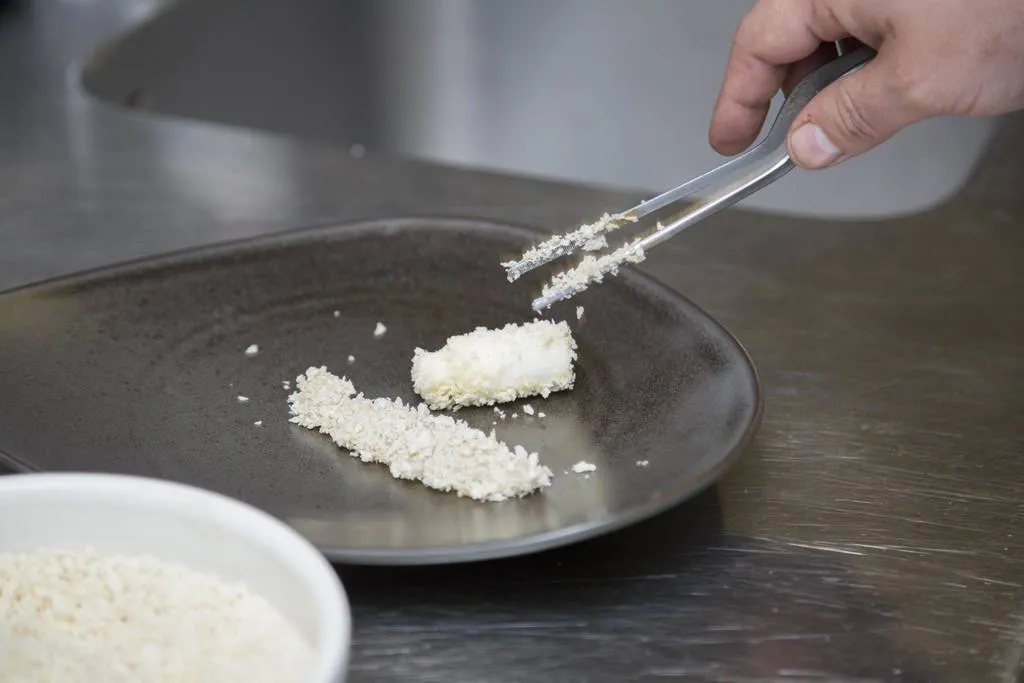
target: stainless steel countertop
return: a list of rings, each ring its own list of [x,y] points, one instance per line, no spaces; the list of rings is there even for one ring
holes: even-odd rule
[[[768,408],[755,446],[718,487],[662,517],[602,540],[540,556],[478,566],[421,570],[340,569],[353,602],[355,625],[352,681],[429,681],[1020,681],[1024,639],[1024,117],[1010,121],[966,190],[934,212],[881,222],[822,222],[731,211],[654,250],[644,268],[718,317],[746,344],[761,372]],[[0,288],[163,251],[328,221],[410,214],[474,216],[560,229],[604,210],[628,206],[635,196],[368,156],[356,160],[341,150],[219,126],[126,113],[91,101],[78,91],[68,67],[132,21],[141,1],[18,3],[0,14]]]

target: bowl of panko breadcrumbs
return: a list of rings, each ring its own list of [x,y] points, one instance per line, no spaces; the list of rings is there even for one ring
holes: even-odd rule
[[[31,473],[0,477],[0,678],[27,683],[60,681],[64,683],[178,683],[201,681],[224,683],[340,683],[345,680],[351,636],[351,617],[347,597],[334,569],[312,545],[277,519],[246,504],[209,491],[160,480],[120,475]]]

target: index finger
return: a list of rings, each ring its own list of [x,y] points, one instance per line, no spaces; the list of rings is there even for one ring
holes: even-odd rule
[[[722,154],[735,154],[746,148],[754,141],[764,122],[772,99],[785,82],[791,65],[815,54],[824,41],[834,41],[847,35],[837,21],[823,21],[814,15],[816,11],[810,0],[760,0],[741,22],[733,42],[721,90],[715,105],[709,135],[712,147]]]

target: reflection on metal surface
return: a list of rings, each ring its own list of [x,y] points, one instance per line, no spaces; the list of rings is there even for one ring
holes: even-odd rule
[[[307,0],[184,0],[175,12],[125,40],[91,64],[84,77],[88,90],[103,100],[136,106],[140,87],[150,110],[330,141],[343,150],[357,141],[373,151],[580,182],[660,192],[721,163],[707,144],[706,130],[733,30],[750,3],[746,0],[686,3],[671,0]],[[814,215],[884,215],[926,209],[958,190],[990,138],[995,123],[979,119],[943,119],[920,124],[867,155],[822,173],[798,173],[747,200],[750,206]]]
[[[724,531],[714,490],[631,530],[568,549],[487,565],[433,568],[428,573],[388,568],[341,568],[340,573],[357,611],[374,624],[354,663],[353,676],[361,680],[398,681],[439,661],[458,662],[457,680],[487,680],[497,671],[567,682],[579,677],[600,682],[643,680],[842,682],[952,683],[960,679],[943,675],[942,666],[907,651],[891,634],[893,603],[878,599],[837,556],[733,536]],[[393,652],[404,653],[396,663]]]
[[[291,150],[283,146],[273,146],[258,153],[251,153],[244,141],[224,140],[214,128],[170,129],[166,135],[156,135],[152,141],[154,145],[153,153],[165,170],[167,183],[176,186],[181,194],[219,220],[226,222],[234,221],[253,212],[267,216],[279,215],[289,213],[298,191],[293,185],[294,176],[289,167]],[[203,152],[233,159],[233,164],[215,163],[195,163]],[[222,154],[217,153],[218,147],[228,147]]]
[[[997,141],[967,189],[943,209],[899,220],[831,224],[731,211],[651,256],[643,267],[717,316],[743,339],[761,371],[768,407],[754,450],[720,487],[654,520],[592,543],[518,560],[422,571],[340,568],[357,613],[351,683],[504,679],[596,683],[657,680],[932,683],[1014,680],[1024,571],[1024,527],[1020,491],[1024,473],[1024,207],[1024,118],[1016,117]],[[22,2],[4,11],[0,34],[0,288],[143,255],[317,222],[399,213],[460,214],[562,229],[598,212],[628,205],[640,196],[425,167],[384,158],[369,146],[363,160],[333,149],[208,128],[210,145],[192,144],[193,158],[157,154],[154,139],[190,129],[193,124],[145,114],[129,117],[102,105],[90,114],[92,161],[87,167],[59,132],[74,125],[64,89],[66,69],[124,27],[107,2],[86,6]],[[296,196],[270,217],[236,197],[228,219],[169,178],[195,166],[231,169],[241,177],[288,148],[287,172]],[[264,60],[221,69],[220,77],[249,72],[253,80],[230,95],[263,94],[261,83],[286,84],[263,42]],[[291,5],[295,31],[317,46],[347,44],[338,23],[301,20],[304,2]],[[719,49],[717,32],[690,26],[684,40]],[[306,464],[329,481],[335,456],[325,449]],[[165,444],[169,470],[179,456],[173,440]],[[265,436],[240,419],[245,439]],[[283,400],[277,372],[270,380],[276,401]],[[67,404],[61,423],[72,423],[77,405]],[[0,396],[1,412],[21,397]],[[373,130],[368,119],[351,124],[361,131]],[[281,494],[267,481],[266,496]]]

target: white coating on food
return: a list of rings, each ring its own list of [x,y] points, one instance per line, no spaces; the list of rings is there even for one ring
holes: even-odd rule
[[[431,488],[482,501],[495,502],[525,496],[550,485],[552,472],[540,463],[538,455],[518,446],[510,447],[497,439],[493,431],[489,435],[451,416],[432,414],[426,404],[408,405],[397,399],[368,399],[358,392],[347,378],[335,376],[323,367],[310,369],[296,379],[297,391],[289,397],[292,422],[328,435],[336,444],[364,462],[385,464],[394,478],[419,481]]]
[[[441,349],[431,352],[418,348],[414,351],[411,373],[414,391],[434,410],[472,406],[494,405],[532,396],[548,397],[551,393],[571,389],[575,380],[576,343],[567,323],[537,320],[523,324],[511,323],[500,329],[478,328],[470,333],[450,337]]]

